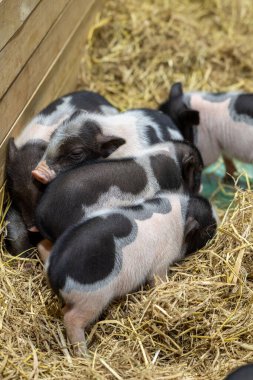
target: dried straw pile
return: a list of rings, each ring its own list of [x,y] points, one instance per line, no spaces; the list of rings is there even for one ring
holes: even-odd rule
[[[90,343],[91,356],[88,360],[71,358],[71,349],[66,344],[59,303],[48,288],[39,261],[20,260],[10,257],[1,246],[2,261],[0,265],[0,378],[11,379],[222,379],[229,370],[244,362],[253,361],[253,271],[252,247],[253,241],[253,194],[250,190],[244,191],[238,190],[234,202],[226,213],[215,240],[205,249],[172,269],[167,283],[161,284],[153,289],[146,289],[117,302],[106,311],[101,321],[91,328],[88,339]],[[218,90],[241,89],[250,90],[252,75],[253,47],[253,8],[251,0],[197,1],[162,0],[138,2],[133,0],[108,2],[90,37],[82,63],[80,86],[100,91],[121,109],[142,106],[153,106],[164,97],[171,82],[181,80],[187,88]],[[1,203],[2,219],[0,229],[4,231],[4,208]]]

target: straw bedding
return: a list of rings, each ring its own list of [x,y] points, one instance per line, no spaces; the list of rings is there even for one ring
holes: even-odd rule
[[[115,302],[104,314],[100,321],[87,331],[90,350],[90,359],[79,359],[71,357],[71,349],[67,344],[58,301],[48,287],[39,261],[13,258],[7,254],[3,246],[5,205],[1,204],[1,250],[2,260],[0,264],[0,378],[9,379],[209,379],[223,379],[226,373],[236,366],[253,360],[253,251],[253,194],[250,189],[243,191],[238,188],[234,201],[226,212],[219,211],[224,217],[215,239],[203,250],[171,269],[166,283],[158,283],[154,289],[147,288]],[[187,89],[201,89],[223,91],[242,89],[249,90],[251,85],[253,53],[252,46],[253,26],[252,22],[253,8],[251,0],[197,1],[160,0],[139,2],[132,0],[107,2],[100,17],[91,31],[82,61],[78,87],[99,91],[120,109],[143,106],[154,106],[165,97],[170,83],[181,80]]]

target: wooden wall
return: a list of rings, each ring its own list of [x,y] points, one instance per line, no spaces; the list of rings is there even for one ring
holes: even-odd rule
[[[8,139],[12,136],[16,136],[31,118],[51,101],[66,92],[74,90],[81,55],[87,34],[96,13],[102,6],[102,0],[0,0],[0,128],[0,187],[3,183],[6,151]]]

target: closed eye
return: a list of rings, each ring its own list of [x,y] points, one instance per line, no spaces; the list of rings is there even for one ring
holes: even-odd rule
[[[70,153],[69,153],[68,157],[72,160],[79,160],[84,158],[85,154],[86,153],[82,150],[84,149],[79,149],[77,150],[78,149],[74,150]]]

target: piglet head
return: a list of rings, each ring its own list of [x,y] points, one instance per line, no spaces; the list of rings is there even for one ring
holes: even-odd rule
[[[190,108],[186,103],[184,99],[183,89],[182,88],[182,84],[179,82],[172,85],[168,99],[160,105],[159,109],[163,112],[169,115],[173,120],[181,132],[185,140],[190,142],[194,142],[194,137],[193,126],[199,124],[199,112]]]
[[[35,210],[38,202],[44,190],[44,186],[33,179],[31,172],[32,168],[35,167],[43,155],[46,148],[46,143],[41,140],[35,140],[31,142],[28,142],[23,146],[18,149],[12,137],[9,142],[6,166],[7,188],[10,194],[14,206],[20,213],[27,229],[31,232],[37,232],[37,228],[35,226]]]
[[[184,232],[184,252],[186,255],[194,252],[204,247],[210,239],[212,239],[215,234],[217,226],[217,220],[213,211],[213,208],[208,200],[200,196],[191,196],[189,200]]]
[[[51,182],[57,175],[64,171],[72,169],[84,163],[93,161],[99,159],[106,158],[112,154],[118,147],[125,143],[125,140],[119,137],[112,135],[107,136],[100,132],[99,132],[92,136],[82,136],[73,135],[63,140],[59,147],[49,146],[42,159],[37,166],[32,172],[33,177],[38,181],[44,184]]]

